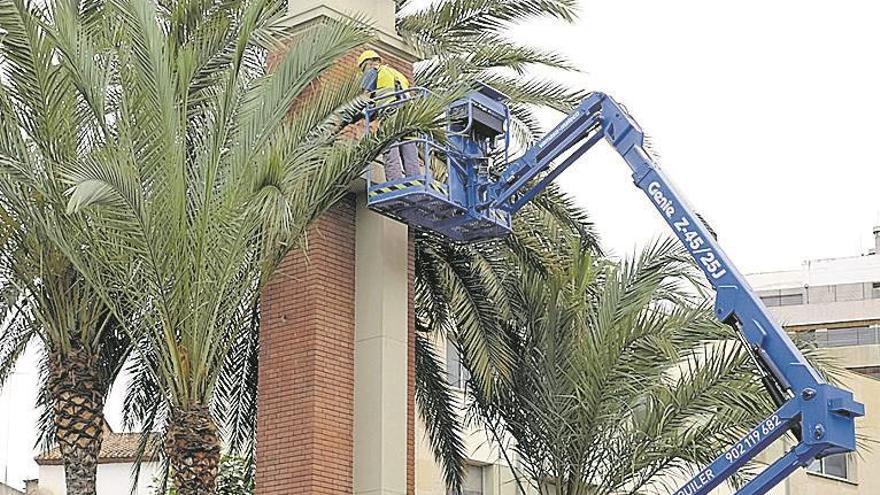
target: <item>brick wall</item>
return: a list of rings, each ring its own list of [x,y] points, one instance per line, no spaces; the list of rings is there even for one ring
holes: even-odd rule
[[[259,385],[256,494],[261,495],[288,494],[352,494],[354,351],[354,293],[355,251],[354,196],[349,196],[322,217],[310,231],[308,252],[291,252],[263,293]]]

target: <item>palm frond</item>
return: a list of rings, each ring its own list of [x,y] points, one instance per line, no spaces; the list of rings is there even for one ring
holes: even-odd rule
[[[226,439],[225,443],[230,452],[252,457],[255,445],[258,394],[257,385],[259,361],[259,307],[255,305],[250,312],[250,316],[236,333],[235,352],[228,353],[222,369],[219,374],[215,391],[214,403],[217,417],[220,418],[222,430]]]
[[[422,48],[429,53],[439,48],[450,49],[455,47],[457,43],[484,33],[496,33],[513,24],[539,17],[555,18],[568,22],[575,20],[577,5],[577,0],[447,0],[433,3],[426,8],[400,15],[397,21],[397,28],[409,42],[418,48]]]
[[[509,386],[503,383],[490,395],[477,388],[470,390],[479,406],[472,412],[489,425],[499,426],[516,441],[516,449],[534,485],[550,481],[563,493],[635,493],[660,486],[665,478],[686,475],[715,456],[718,450],[762,419],[773,408],[755,376],[753,363],[730,329],[715,321],[710,304],[693,296],[690,288],[696,281],[696,270],[673,240],[659,240],[631,259],[615,263],[596,258],[591,247],[573,238],[563,263],[549,270],[513,271],[517,318],[508,334],[516,357]]]
[[[445,371],[440,365],[431,343],[422,331],[416,334],[416,399],[420,415],[425,425],[427,436],[433,450],[434,458],[442,467],[444,479],[448,489],[455,493],[460,490],[464,475],[464,466],[466,459],[466,453],[462,435],[462,430],[455,399],[446,378]]]

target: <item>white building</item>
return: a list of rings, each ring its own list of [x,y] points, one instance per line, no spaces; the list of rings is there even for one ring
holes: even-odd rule
[[[134,463],[143,433],[115,433],[106,426],[98,463],[96,486],[97,495],[121,495],[130,493],[134,495],[154,495],[155,491],[153,487],[159,474],[160,465],[155,454],[155,444],[142,464],[136,490],[131,492]],[[60,450],[55,448],[37,457],[39,479],[26,482],[26,495],[66,495],[64,468]]]
[[[753,274],[748,276],[749,282],[776,319],[789,330],[815,341],[819,347],[826,348],[847,368],[869,376],[880,377],[880,255],[874,253],[880,252],[880,227],[875,227],[876,248],[863,256],[812,260],[804,262],[801,269]]]
[[[799,269],[751,274],[747,276],[749,282],[776,320],[788,330],[814,342],[836,361],[838,365],[854,372],[843,380],[843,386],[853,391],[857,399],[866,404],[867,416],[857,421],[858,433],[876,440],[880,437],[880,344],[880,253],[880,227],[874,227],[876,247],[866,255],[805,261]],[[860,455],[832,456],[814,464],[807,472],[799,472],[784,482],[785,495],[864,495],[880,493],[880,458],[875,449],[865,449]]]

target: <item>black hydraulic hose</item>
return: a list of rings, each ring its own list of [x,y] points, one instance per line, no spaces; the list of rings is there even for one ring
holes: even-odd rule
[[[757,356],[755,356],[758,365],[762,371],[761,381],[777,408],[781,407],[788,399],[777,379],[773,376],[764,360]],[[792,425],[790,430],[799,444],[803,438],[802,424],[797,422]]]
[[[747,342],[738,323],[733,323],[733,327],[748,353],[761,375],[761,381],[763,386],[770,396],[776,408],[779,408],[789,400],[786,392],[773,374],[770,368],[761,356],[758,354],[757,349]],[[802,425],[799,423],[794,423],[790,429],[797,441],[801,443],[803,436]]]

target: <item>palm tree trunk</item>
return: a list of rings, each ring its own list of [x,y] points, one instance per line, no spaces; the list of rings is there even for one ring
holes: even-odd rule
[[[49,385],[54,402],[53,407],[53,419],[56,430],[55,437],[63,457],[65,472],[66,492],[70,495],[95,495],[97,465],[102,443],[104,422],[103,409],[105,397],[96,357],[83,348],[74,345],[74,349],[66,353],[52,352],[49,356]]]
[[[221,451],[217,430],[208,406],[197,405],[186,410],[177,409],[172,412],[166,436],[165,450],[172,472],[173,479],[178,495],[202,495],[214,493]]]

